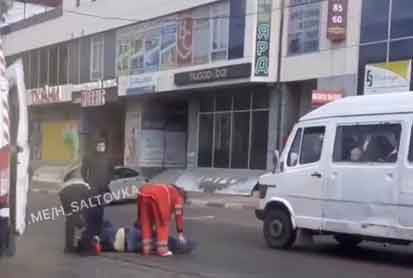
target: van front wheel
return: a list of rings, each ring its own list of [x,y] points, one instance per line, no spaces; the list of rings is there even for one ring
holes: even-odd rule
[[[296,232],[293,228],[291,221],[290,215],[284,210],[280,209],[272,209],[266,213],[264,221],[264,236],[268,246],[275,249],[287,249],[291,247],[295,241],[296,237]]]

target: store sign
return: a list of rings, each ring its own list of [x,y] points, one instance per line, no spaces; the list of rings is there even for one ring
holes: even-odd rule
[[[129,78],[127,94],[130,95],[137,95],[142,94],[151,93],[155,92],[156,86],[155,79],[153,75],[144,76],[138,75],[134,75],[136,76],[130,76]]]
[[[117,81],[116,79],[112,79],[108,80],[103,80],[75,85],[73,87],[73,91],[77,92],[82,91],[87,91],[100,89],[104,89],[116,87],[118,86]]]
[[[332,41],[339,42],[337,41],[342,41],[346,39],[347,14],[348,6],[348,0],[329,0],[328,7],[327,33],[327,38]]]
[[[313,108],[319,107],[319,106],[327,104],[327,103],[335,101],[342,98],[343,97],[343,93],[340,91],[329,91],[313,90],[312,95],[312,104]]]
[[[50,87],[46,86],[45,88],[33,89],[28,91],[31,97],[31,104],[34,105],[48,104],[57,103],[66,101],[62,99],[62,86],[58,86]]]
[[[366,65],[365,71],[364,86],[364,94],[375,94],[397,92],[402,92],[410,90],[411,75],[411,60],[406,60],[404,61],[400,61],[387,63],[375,64],[370,64]]]
[[[91,107],[102,106],[106,104],[106,90],[104,89],[100,89],[96,90],[86,91],[81,92],[81,106],[84,107]]]
[[[235,65],[204,70],[194,71],[190,72],[186,72],[175,74],[175,85],[181,86],[201,83],[221,81],[240,78],[246,78],[251,76],[251,63],[244,63],[246,64]]]
[[[255,76],[259,76],[264,77],[269,75],[269,53],[270,47],[271,27],[272,1],[268,0],[259,0],[258,4],[257,27],[256,42],[255,69]]]

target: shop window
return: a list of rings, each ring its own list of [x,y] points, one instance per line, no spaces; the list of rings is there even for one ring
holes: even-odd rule
[[[51,86],[53,86],[57,85],[58,81],[58,68],[59,70],[58,63],[58,47],[56,46],[52,46],[54,47],[50,47],[49,52],[49,80],[48,84]]]
[[[402,37],[413,36],[413,31],[411,27],[413,24],[413,1],[409,0],[393,0],[392,3],[391,27],[391,38],[398,38]]]
[[[268,127],[269,111],[256,111],[252,113],[252,129],[251,154],[250,169],[266,169],[267,152],[268,132]]]
[[[211,52],[211,61],[223,60],[227,59],[228,53],[229,29],[229,13],[230,15],[229,6],[229,1],[224,1],[211,6],[212,43]]]
[[[216,111],[230,111],[232,108],[232,96],[230,95],[224,95],[216,97]]]
[[[199,124],[199,136],[198,167],[212,167],[213,135],[213,114],[208,114],[206,115],[200,115]]]
[[[213,112],[214,110],[214,97],[208,96],[204,97],[203,96],[200,100],[200,112]]]
[[[250,112],[234,112],[233,116],[232,137],[232,155],[231,168],[248,168],[249,145],[250,129]]]
[[[34,88],[38,88],[39,86],[39,51],[35,50],[32,50],[30,54],[31,58],[30,59],[30,72],[29,70],[30,78],[30,84],[28,84],[29,88],[33,89]]]
[[[287,41],[288,45],[288,55],[294,55],[314,52],[319,50],[320,32],[320,26],[321,4],[319,0],[308,0],[304,1],[300,0],[290,0],[290,7],[288,10],[288,37]]]
[[[268,108],[261,108],[253,109],[251,105],[252,94],[248,93],[240,93],[233,95],[223,93],[216,97],[204,97],[200,99],[201,103],[201,111],[199,115],[199,138],[198,161],[199,167],[231,168],[242,169],[266,169],[269,114]],[[216,109],[212,108],[216,102]]]
[[[249,110],[251,106],[251,94],[249,93],[239,93],[241,94],[236,94],[234,97],[234,110]]]
[[[380,43],[378,44],[365,45],[360,47],[359,56],[359,63],[358,86],[358,90],[361,95],[364,89],[365,66],[368,64],[377,63],[381,63],[386,61],[387,49],[387,43]]]
[[[65,45],[61,45],[59,48],[59,84],[63,85],[68,83],[68,47]]]
[[[361,36],[360,43],[380,41],[388,39],[388,31],[389,9],[389,0],[364,0],[362,9]]]
[[[323,144],[325,131],[325,127],[312,127],[310,128],[305,128],[301,145],[300,160],[301,165],[313,163],[320,161],[322,150]]]
[[[390,49],[389,60],[392,61],[398,61],[402,60],[411,59],[413,56],[413,39],[408,39],[404,40],[394,41],[390,43]]]
[[[99,80],[103,79],[104,63],[104,37],[103,35],[99,35],[97,36],[92,38],[91,41],[91,67],[90,71],[91,77],[90,77],[92,81]]]
[[[253,108],[256,109],[264,109],[269,107],[269,93],[265,91],[260,91],[262,92],[255,92],[253,95]]]
[[[231,113],[223,113],[221,114],[215,114],[215,122],[214,159],[214,168],[229,168],[229,157],[230,143],[231,121]]]
[[[401,124],[376,124],[374,125],[342,126],[337,128],[337,133],[334,150],[334,162],[340,162],[367,163],[395,163],[397,160],[400,140],[401,128]]]
[[[49,62],[49,53],[47,48],[45,48],[40,50],[40,87],[43,87],[48,84],[48,80]]]
[[[193,11],[192,15],[194,19],[193,38],[193,64],[204,64],[209,63],[210,59],[211,45],[211,35],[210,26],[211,20],[207,19],[209,18],[210,10],[208,6],[198,8]]]

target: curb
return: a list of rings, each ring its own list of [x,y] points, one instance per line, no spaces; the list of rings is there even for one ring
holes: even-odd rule
[[[238,209],[236,210],[243,209],[252,210],[256,208],[257,206],[253,204],[248,204],[233,202],[225,202],[211,201],[199,199],[191,199],[187,201],[187,206],[190,207],[203,208],[207,207],[212,208]],[[59,191],[57,190],[41,189],[37,188],[33,188],[29,191],[36,193],[51,195],[57,195]]]
[[[230,202],[224,202],[208,201],[204,200],[192,199],[193,200],[188,200],[188,205],[191,207],[205,207],[216,208],[237,209],[255,209],[257,205],[250,204],[236,203],[235,201],[234,203]]]
[[[59,191],[57,190],[51,190],[43,189],[34,188],[30,189],[30,192],[45,194],[52,195],[57,195]]]

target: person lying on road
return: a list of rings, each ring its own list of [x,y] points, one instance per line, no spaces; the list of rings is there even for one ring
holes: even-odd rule
[[[103,226],[103,230],[100,239],[100,243],[102,247],[102,252],[119,252],[138,253],[142,252],[142,233],[137,222],[135,225],[127,226],[116,226],[109,221],[105,221]],[[187,254],[192,252],[196,246],[195,242],[189,240],[182,242],[174,237],[169,237],[168,242],[168,248],[175,254]],[[152,248],[151,252],[156,252],[156,248]]]

